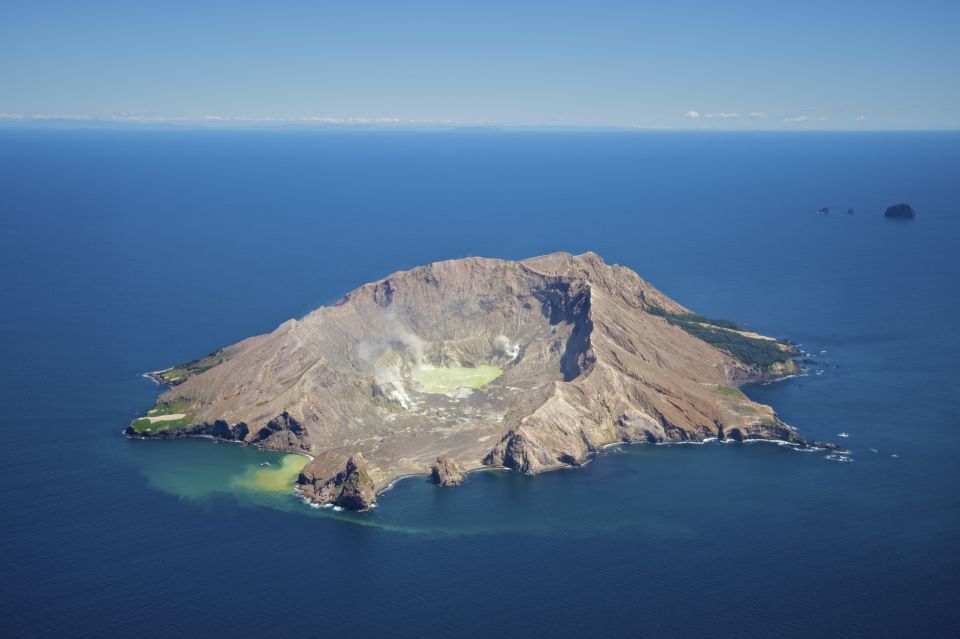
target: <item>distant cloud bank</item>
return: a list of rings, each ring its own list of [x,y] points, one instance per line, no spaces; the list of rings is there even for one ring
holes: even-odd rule
[[[33,114],[29,115],[18,113],[0,113],[0,121],[22,121],[26,120],[33,121],[92,121],[96,120],[92,116],[78,115],[38,114]]]
[[[689,110],[682,114],[682,118],[693,120],[703,119],[708,120],[765,120],[776,118],[788,125],[794,125],[806,123],[825,123],[837,120],[825,115],[810,115],[774,114],[764,111],[750,111],[744,114],[724,111],[716,112],[702,112],[694,110]],[[862,114],[855,117],[854,122],[863,123],[867,118]],[[799,109],[802,111],[810,109]]]
[[[0,112],[0,123],[73,123],[190,126],[226,127],[237,126],[281,127],[286,126],[315,127],[373,127],[422,128],[495,128],[588,129],[592,128],[609,129],[671,129],[676,127],[635,125],[607,126],[548,124],[522,122],[507,122],[413,119],[390,117],[333,117],[325,116],[279,117],[244,116],[213,114],[201,116],[170,116],[145,113],[123,112],[107,116],[96,116],[77,114],[63,114]],[[827,116],[778,114],[764,111],[735,112],[731,111],[703,112],[691,109],[681,114],[684,119],[698,121],[707,120],[713,123],[719,121],[752,121],[771,120],[772,128],[776,128],[776,121],[784,122],[783,129],[805,123],[816,125],[839,120]],[[868,119],[861,113],[852,119],[857,123],[863,123]]]

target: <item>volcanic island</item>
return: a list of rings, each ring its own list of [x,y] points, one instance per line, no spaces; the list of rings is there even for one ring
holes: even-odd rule
[[[800,372],[795,345],[748,331],[737,323],[703,317],[678,304],[625,267],[606,264],[597,254],[558,253],[517,261],[471,257],[420,266],[355,289],[338,302],[196,360],[149,375],[168,387],[148,413],[130,423],[125,434],[138,438],[210,437],[310,457],[297,478],[296,491],[314,504],[366,511],[393,481],[409,475],[431,476],[438,485],[456,485],[473,469],[505,468],[531,474],[582,464],[600,448],[609,444],[774,440],[800,447],[819,446],[782,421],[771,407],[751,401],[737,387],[745,383],[774,380]]]

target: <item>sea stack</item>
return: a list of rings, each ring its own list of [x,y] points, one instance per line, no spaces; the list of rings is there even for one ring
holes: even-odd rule
[[[443,486],[452,486],[461,484],[465,479],[465,474],[462,465],[454,459],[448,455],[442,455],[438,457],[431,470],[431,477],[435,484]]]
[[[913,207],[905,203],[898,203],[887,208],[884,215],[886,218],[905,219],[913,219],[916,217],[916,213]]]

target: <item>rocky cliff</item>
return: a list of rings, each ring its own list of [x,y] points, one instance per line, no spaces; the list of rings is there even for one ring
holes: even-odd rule
[[[601,446],[616,442],[667,442],[720,440],[777,439],[804,445],[804,439],[766,406],[750,401],[734,387],[748,380],[775,377],[795,371],[789,346],[730,324],[695,315],[622,266],[607,265],[596,255],[559,253],[520,261],[473,258],[441,262],[398,273],[354,290],[338,303],[284,323],[271,333],[253,337],[176,369],[176,385],[161,396],[156,407],[127,430],[132,436],[161,437],[202,434],[242,441],[268,449],[308,453],[314,457],[298,480],[302,493],[315,502],[365,510],[394,478],[410,474],[432,474],[439,483],[458,483],[464,471],[486,466],[506,466],[529,474],[580,463]]]

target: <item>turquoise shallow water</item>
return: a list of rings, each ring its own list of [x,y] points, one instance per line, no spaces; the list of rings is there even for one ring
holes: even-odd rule
[[[0,135],[0,349],[0,422],[5,440],[0,462],[0,631],[5,636],[199,635],[262,636],[276,633],[380,635],[623,636],[952,636],[960,617],[960,496],[957,489],[958,280],[960,136],[954,134],[788,135],[679,134],[351,133],[1,130]],[[137,442],[119,436],[128,420],[151,405],[158,388],[139,374],[204,354],[334,300],[353,287],[415,264],[467,255],[519,258],[555,250],[592,251],[634,269],[681,302],[705,314],[745,321],[754,329],[800,341],[819,361],[809,376],[744,389],[812,438],[833,440],[846,431],[853,464],[773,445],[631,446],[606,449],[585,467],[530,478],[507,472],[475,472],[460,489],[438,489],[419,477],[398,482],[369,514],[310,509],[288,492],[259,490],[254,473],[279,467],[279,456],[209,441]],[[921,214],[912,224],[881,218],[883,206],[909,200]],[[858,213],[817,216],[820,206]]]

